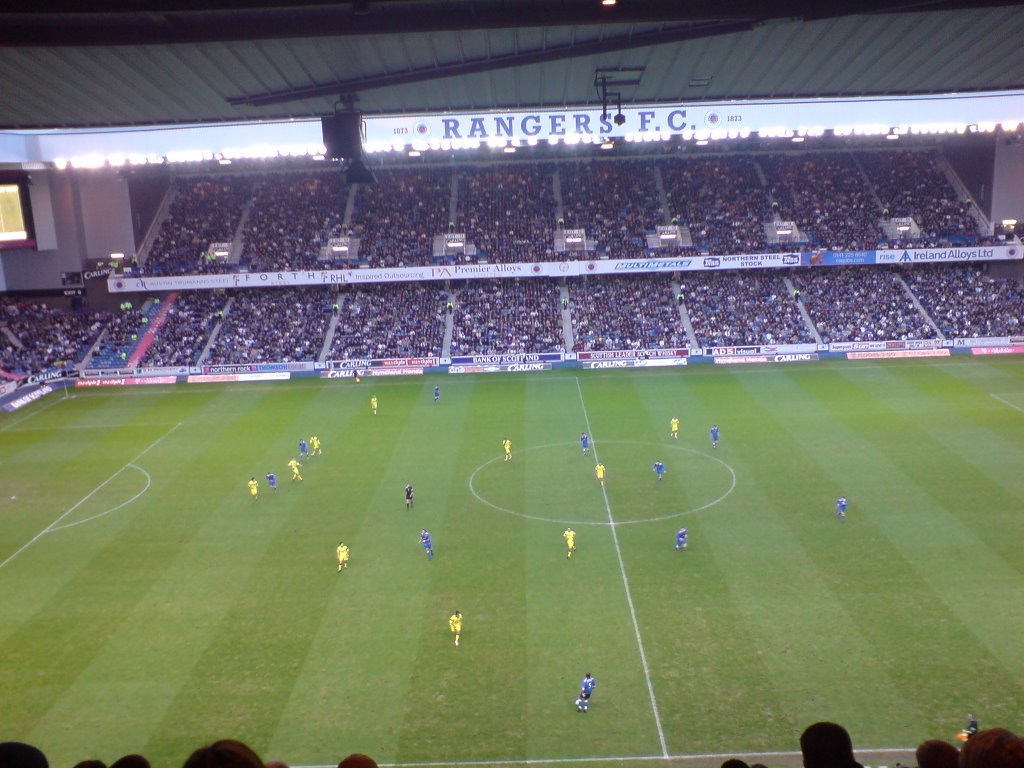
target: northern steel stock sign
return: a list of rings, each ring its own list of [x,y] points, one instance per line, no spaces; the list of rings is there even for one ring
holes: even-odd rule
[[[864,265],[1007,260],[1020,260],[1024,255],[1019,244],[1011,245],[938,249],[919,249],[872,251],[823,251],[715,256],[694,255],[664,258],[610,259],[530,263],[447,265],[376,269],[314,270],[149,277],[110,276],[107,288],[112,292],[236,289],[305,286],[334,286],[375,283],[542,277],[578,277],[588,275],[654,273],[769,268],[814,268],[854,264]]]

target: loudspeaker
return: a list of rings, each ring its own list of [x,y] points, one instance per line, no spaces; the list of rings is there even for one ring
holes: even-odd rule
[[[326,116],[321,118],[324,145],[326,150],[326,157],[333,159],[351,159],[359,156],[362,151],[362,116],[360,112],[350,111],[337,113],[332,116]]]

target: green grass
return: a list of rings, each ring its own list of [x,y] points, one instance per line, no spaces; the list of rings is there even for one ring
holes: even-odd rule
[[[265,757],[302,765],[332,765],[351,751],[364,751],[387,763],[649,756],[794,750],[802,727],[821,718],[845,723],[859,749],[913,746],[927,738],[950,738],[971,709],[988,725],[1014,726],[1024,694],[1024,361],[955,359],[941,364],[848,364],[621,373],[555,372],[549,375],[213,386],[76,392],[0,418],[0,562],[0,609],[0,739],[35,742],[57,766],[140,751],[161,768],[179,765],[191,749],[216,737],[241,737]],[[285,466],[299,439],[317,433],[325,453],[305,463],[303,484],[291,484]],[[589,670],[600,681],[590,712],[579,716],[571,707],[579,679]],[[577,438],[588,429],[609,475],[605,498]],[[457,608],[466,615],[462,647],[453,647],[446,618]],[[351,570],[337,575],[332,553],[340,538],[352,547]],[[569,522],[578,532],[576,557],[567,562],[561,533]],[[436,556],[428,563],[417,541],[422,526],[432,530]],[[674,532],[682,524],[691,530],[689,551],[674,552]],[[851,499],[846,523],[835,520],[833,499],[842,493]],[[401,491],[408,481],[416,486],[416,510],[406,512]],[[262,481],[259,502],[250,501],[245,482],[254,474]],[[262,480],[276,470],[282,489],[271,495]],[[713,452],[706,432],[715,421],[723,440]],[[500,440],[512,439],[514,461],[502,462]],[[667,435],[672,415],[682,418],[681,440]],[[659,457],[669,470],[660,484],[650,467]],[[444,397],[435,406],[431,389],[440,380]],[[369,412],[372,392],[380,397],[380,415]]]

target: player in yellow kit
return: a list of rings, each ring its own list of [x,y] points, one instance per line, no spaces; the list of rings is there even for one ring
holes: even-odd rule
[[[575,542],[576,532],[570,527],[568,527],[563,534],[563,538],[565,539],[568,551],[567,552],[567,558],[571,558],[575,549]]]
[[[321,455],[321,445],[318,437],[314,435],[311,436],[309,441],[310,447],[310,455]]]
[[[347,569],[350,556],[349,549],[343,542],[339,542],[336,550],[336,554],[338,565],[338,572]]]
[[[606,474],[605,466],[600,463],[595,466],[595,472],[596,476],[599,481],[601,486],[604,486],[605,472]]]
[[[673,417],[670,422],[670,433],[672,438],[678,439],[680,422],[677,417]]]
[[[508,438],[504,438],[502,442],[502,446],[504,451],[504,461],[511,461],[511,442]]]
[[[376,395],[372,395],[370,401],[371,407],[373,415],[377,415],[378,409],[378,399]]]
[[[301,465],[296,458],[292,458],[287,465],[292,471],[292,478],[291,478],[293,482],[303,480],[300,473],[300,469]]]
[[[449,619],[449,624],[450,630],[454,635],[454,642],[455,646],[459,646],[460,640],[460,636],[462,629],[462,615],[460,611],[455,611],[453,615]]]
[[[250,494],[253,500],[258,500],[258,480],[257,482],[254,476],[248,482],[248,486]]]

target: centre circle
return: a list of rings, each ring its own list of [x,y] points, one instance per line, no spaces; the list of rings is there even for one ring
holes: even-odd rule
[[[468,485],[474,497],[489,508],[526,519],[572,525],[622,525],[660,521],[692,514],[712,507],[723,501],[736,487],[736,476],[732,466],[716,456],[680,445],[649,442],[608,440],[593,443],[589,454],[583,454],[579,443],[562,443],[528,447],[514,451],[510,462],[500,455],[478,466],[470,475]],[[596,480],[594,447],[606,471],[605,488]],[[661,481],[653,469],[654,461],[661,461],[666,471]]]

